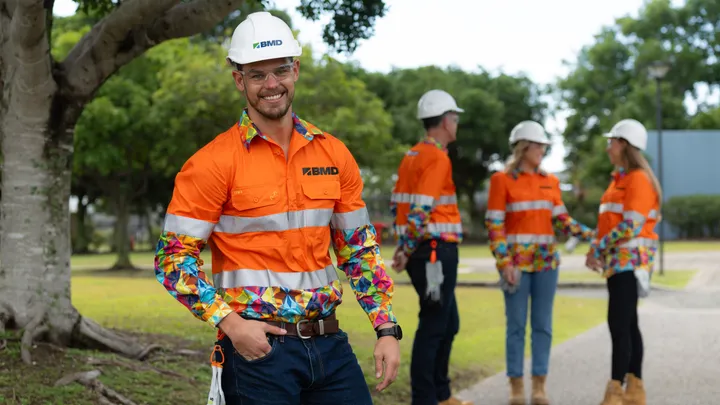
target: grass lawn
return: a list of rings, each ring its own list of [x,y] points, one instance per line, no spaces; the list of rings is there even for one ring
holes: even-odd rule
[[[180,373],[196,380],[191,383],[181,378],[149,371],[139,372],[118,366],[91,366],[86,363],[89,356],[97,358],[115,358],[107,354],[69,350],[59,351],[45,345],[38,345],[34,352],[35,366],[26,366],[19,360],[19,343],[11,341],[0,361],[0,404],[63,404],[68,405],[95,404],[95,398],[90,391],[76,383],[63,387],[53,387],[54,382],[67,373],[95,368],[103,370],[100,381],[140,404],[158,405],[179,403],[199,404],[206,400],[210,371],[207,361],[214,338],[214,330],[197,320],[155,281],[151,271],[144,271],[134,277],[123,277],[118,274],[99,276],[89,271],[77,271],[73,277],[73,302],[81,312],[106,326],[134,333],[147,342],[165,342],[176,348],[199,350],[198,355],[181,355],[165,352],[153,355],[150,362],[155,367]],[[504,310],[500,291],[493,289],[458,288],[456,292],[461,314],[461,331],[456,338],[452,360],[452,371],[455,388],[468,386],[486,375],[500,371],[504,366]],[[406,404],[409,393],[409,357],[417,322],[418,302],[411,286],[398,286],[394,303],[395,310],[407,336],[401,343],[403,359],[398,379],[387,391],[375,396],[375,405]],[[555,308],[554,343],[558,343],[603,322],[606,306],[603,300],[557,296]],[[345,283],[346,300],[338,311],[341,327],[347,331],[371,387],[377,383],[373,375],[374,363],[372,352],[376,340],[367,318],[355,300],[349,288]]]
[[[687,284],[697,272],[697,270],[666,270],[662,276],[656,271],[653,276],[652,281],[653,285],[676,288],[680,289],[685,287]],[[605,280],[599,274],[589,271],[561,271],[559,277],[560,282],[593,282],[605,284]],[[462,273],[458,275],[458,280],[469,282],[475,281],[494,282],[498,280],[498,276],[496,272],[477,272],[473,273]],[[396,281],[401,282],[405,281],[409,282],[409,278],[406,272],[398,273],[393,271],[391,274]]]
[[[720,251],[720,242],[717,241],[699,242],[674,241],[665,243],[665,252],[669,253],[678,252],[713,251]],[[99,268],[111,266],[116,257],[114,254],[106,253],[101,254],[79,255],[74,255],[71,260],[72,267],[92,267]],[[478,258],[491,258],[492,256],[488,246],[483,244],[461,244],[459,254],[461,259]],[[135,252],[131,254],[131,260],[136,266],[143,267],[153,267],[154,253],[146,251],[147,252]],[[381,248],[381,254],[386,261],[390,263],[394,249],[394,245],[383,245]],[[573,254],[584,254],[588,248],[587,244],[579,244]],[[206,253],[204,259],[209,266],[210,263],[210,255]],[[334,256],[331,252],[334,261]]]

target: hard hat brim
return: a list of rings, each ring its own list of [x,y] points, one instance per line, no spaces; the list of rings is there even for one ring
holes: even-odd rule
[[[427,112],[423,114],[418,114],[417,117],[419,119],[423,119],[437,117],[449,112],[463,113],[466,111],[465,110],[459,107],[451,107],[451,108],[440,113],[433,113]]]

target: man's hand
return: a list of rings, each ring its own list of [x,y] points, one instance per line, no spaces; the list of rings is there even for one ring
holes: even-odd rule
[[[399,342],[394,336],[385,336],[378,339],[375,346],[374,354],[376,370],[376,378],[380,378],[383,374],[384,369],[384,379],[375,387],[378,392],[383,390],[393,383],[397,377],[400,363],[400,351]],[[381,329],[394,326],[394,323],[386,323],[377,329]]]
[[[270,352],[271,348],[266,335],[268,333],[276,335],[286,335],[286,330],[268,324],[264,322],[251,320],[245,320],[236,313],[231,313],[222,320],[218,325],[221,330],[229,337],[236,351],[248,361],[259,359],[265,356]]]
[[[402,272],[406,267],[408,259],[407,255],[406,255],[401,246],[398,246],[395,251],[393,257],[392,268],[398,272]]]

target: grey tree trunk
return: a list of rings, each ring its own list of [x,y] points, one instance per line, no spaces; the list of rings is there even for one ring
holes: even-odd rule
[[[130,213],[130,203],[123,187],[119,187],[113,197],[113,206],[116,219],[114,227],[114,243],[117,255],[116,263],[112,266],[111,270],[120,270],[135,269],[130,259],[129,223]]]
[[[22,358],[27,363],[31,362],[29,348],[34,340],[40,339],[65,346],[93,347],[115,351],[131,357],[143,358],[150,350],[119,334],[104,329],[91,320],[82,317],[71,304],[71,293],[69,200],[74,126],[83,109],[103,82],[120,67],[162,41],[187,36],[210,29],[241,4],[243,0],[197,0],[182,3],[178,0],[128,0],[95,26],[74,48],[62,63],[55,62],[50,55],[46,26],[48,13],[43,0],[0,0],[0,88],[0,137],[3,159],[0,213],[0,334],[7,328],[22,330]]]

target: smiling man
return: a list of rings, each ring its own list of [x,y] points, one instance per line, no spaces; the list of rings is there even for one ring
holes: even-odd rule
[[[343,142],[296,116],[292,111],[295,84],[299,77],[301,48],[286,23],[266,12],[252,13],[234,30],[228,56],[236,88],[244,94],[248,105],[237,124],[194,154],[178,174],[155,259],[157,280],[198,318],[218,328],[218,344],[223,355],[216,354],[216,361],[224,361],[221,385],[227,405],[246,404],[372,404],[369,389],[345,333],[340,328],[335,312],[344,291],[328,252],[331,241],[337,257],[337,266],[347,275],[351,287],[377,334],[375,348],[376,378],[384,377],[376,388],[383,391],[397,376],[400,358],[399,341],[403,335],[392,309],[393,280],[388,276],[362,196],[363,183],[355,160]],[[211,241],[213,283],[201,269],[200,252]]]

